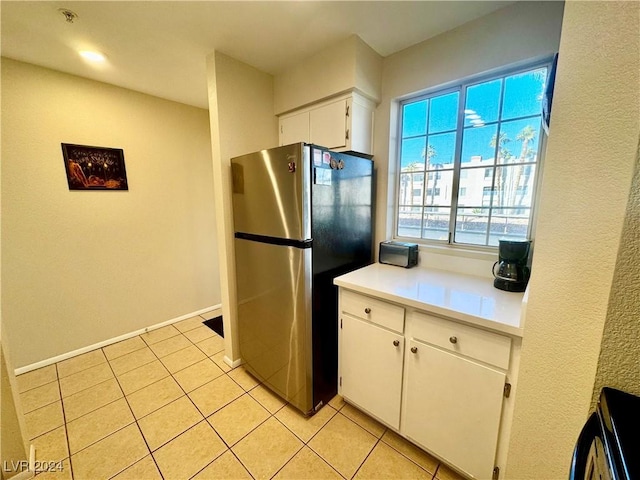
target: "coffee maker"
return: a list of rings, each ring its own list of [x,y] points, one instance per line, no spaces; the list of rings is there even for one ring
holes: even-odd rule
[[[525,291],[530,275],[530,270],[527,265],[530,246],[531,241],[499,240],[499,260],[493,265],[494,287],[499,289],[512,292],[521,292]]]

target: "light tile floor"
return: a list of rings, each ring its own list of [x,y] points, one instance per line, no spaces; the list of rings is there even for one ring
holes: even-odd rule
[[[370,478],[459,480],[458,476],[435,459],[337,397],[311,418],[306,418],[262,386],[241,367],[230,369],[223,361],[223,339],[202,324],[203,317],[192,318],[19,376],[18,383],[29,437],[36,448],[36,461],[62,462],[63,471],[40,473],[38,479],[200,479],[363,479]]]

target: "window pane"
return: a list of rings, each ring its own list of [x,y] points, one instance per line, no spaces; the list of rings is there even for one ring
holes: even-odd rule
[[[530,207],[533,193],[535,169],[535,165],[515,165],[497,168],[496,173],[495,190],[493,198],[493,207]]]
[[[425,208],[423,229],[422,233],[422,237],[426,239],[439,240],[448,241],[448,236],[449,228],[450,208],[436,207],[429,208]]]
[[[424,166],[425,142],[425,137],[419,137],[402,141],[401,168],[402,172],[408,171],[423,170]]]
[[[426,135],[428,100],[424,100],[422,101],[404,105],[403,109],[402,132],[402,138],[413,136],[422,135]]]
[[[502,112],[502,119],[507,119],[540,114],[541,112],[541,103],[545,87],[547,72],[547,68],[543,68],[532,71],[507,77],[505,81],[505,89]]]
[[[491,190],[493,174],[493,167],[486,168],[476,168],[462,169],[460,177],[458,205],[462,207],[470,207],[491,206]],[[462,192],[464,188],[464,196]]]
[[[497,246],[500,239],[511,240],[526,240],[528,229],[530,209],[500,209],[493,209],[491,221],[489,245],[493,245]]]
[[[427,169],[440,168],[453,168],[454,156],[455,150],[456,132],[436,135],[430,135],[428,138],[427,157],[429,161]]]
[[[420,234],[422,210],[422,207],[399,207],[398,226],[398,236],[407,237],[420,238]]]
[[[436,94],[430,98],[418,97],[401,108],[402,135],[399,166],[397,234],[402,237],[479,245],[497,246],[500,238],[526,239],[534,197],[534,187],[541,133],[541,103],[546,81],[547,67],[476,83],[463,82],[459,91]],[[453,238],[449,237],[449,227],[454,222]],[[464,93],[465,103],[459,102]],[[452,191],[455,183],[458,191]],[[452,209],[455,200],[457,210]]]
[[[473,208],[458,208],[457,212],[454,239],[455,242],[479,245],[485,245],[488,225],[489,209]]]
[[[403,205],[422,205],[423,201],[424,173],[416,173],[412,174],[401,174],[399,202]]]
[[[503,144],[504,152],[499,158],[499,163],[530,162],[536,161],[540,128],[540,115],[527,119],[505,122],[501,124],[501,139],[508,140]]]
[[[429,133],[436,133],[451,130],[455,130],[457,127],[458,103],[459,99],[459,92],[454,92],[454,93],[432,98],[431,101],[431,109],[429,113]]]
[[[479,165],[484,164],[493,164],[495,152],[495,141],[497,130],[497,125],[475,128],[466,128],[463,133],[462,158],[462,164],[465,166],[470,166],[469,164]]]
[[[498,121],[499,103],[502,84],[502,79],[498,79],[472,86],[467,89],[465,111],[465,126],[482,126],[486,123]]]
[[[453,170],[438,170],[429,174],[427,178],[427,185],[425,195],[425,205],[432,206],[450,206],[452,199]]]

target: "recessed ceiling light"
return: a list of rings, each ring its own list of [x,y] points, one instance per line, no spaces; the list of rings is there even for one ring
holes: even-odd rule
[[[80,51],[79,53],[83,58],[92,62],[104,62],[106,59],[105,55],[99,52],[93,51],[83,50],[85,51]]]

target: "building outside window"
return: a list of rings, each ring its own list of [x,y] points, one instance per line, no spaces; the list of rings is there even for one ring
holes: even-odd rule
[[[549,64],[539,64],[480,79],[470,79],[453,88],[433,92],[403,101],[400,110],[401,139],[399,156],[400,170],[397,194],[396,237],[447,243],[497,247],[499,239],[529,239],[541,143],[541,105]]]

